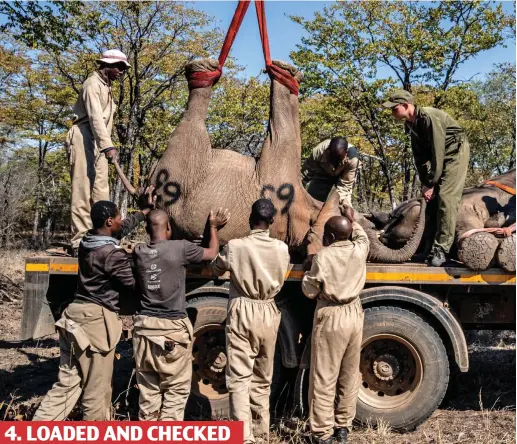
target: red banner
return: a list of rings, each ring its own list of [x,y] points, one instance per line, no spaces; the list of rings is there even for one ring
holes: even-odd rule
[[[107,422],[68,422],[64,421],[54,422],[36,421],[38,422],[0,422],[0,444],[9,443],[55,443],[64,442],[73,444],[78,443],[139,443],[144,444],[153,443],[170,442],[190,444],[210,443],[243,444],[243,423],[234,421],[164,422],[135,422],[131,421]]]

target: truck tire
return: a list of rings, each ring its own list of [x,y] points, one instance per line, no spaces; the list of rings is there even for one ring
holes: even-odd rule
[[[225,370],[227,358],[226,353],[225,327],[228,299],[216,296],[204,296],[190,299],[187,304],[187,312],[193,326],[194,336],[192,352],[193,356],[192,364],[193,366],[191,392],[186,409],[187,416],[201,419],[228,417],[229,413],[229,401],[225,378]]]
[[[190,299],[187,304],[187,312],[193,326],[194,338],[192,351],[193,357],[193,366],[191,392],[186,409],[187,417],[220,419],[229,417],[229,397],[225,377],[225,370],[227,360],[225,334],[225,327],[228,299],[218,296],[203,296]],[[280,405],[279,403],[286,390],[286,378],[289,374],[289,369],[283,368],[279,343],[277,343],[275,354],[275,365],[271,389],[271,410]]]
[[[358,400],[356,419],[363,423],[369,422],[375,424],[380,420],[389,423],[391,427],[401,430],[411,430],[426,420],[440,404],[446,394],[449,378],[449,363],[445,347],[438,333],[419,316],[412,312],[401,308],[384,306],[366,309],[360,367],[362,379]]]
[[[411,430],[426,420],[440,404],[446,394],[449,378],[449,362],[443,342],[435,330],[419,316],[410,311],[396,307],[383,306],[364,309],[365,313],[360,369],[362,378],[357,405],[356,422],[375,425],[381,421],[390,425],[393,429],[401,431]],[[299,408],[304,415],[308,414],[307,403],[309,376],[309,368],[299,370],[296,387],[296,395]]]

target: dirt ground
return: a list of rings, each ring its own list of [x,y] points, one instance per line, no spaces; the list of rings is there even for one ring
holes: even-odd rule
[[[515,424],[516,380],[516,363],[515,332],[483,332],[468,332],[470,371],[466,374],[456,374],[451,379],[447,396],[440,408],[422,425],[415,431],[404,434],[395,433],[386,425],[381,425],[375,429],[368,427],[356,428],[349,439],[349,443],[396,444],[423,443],[436,444],[504,444],[516,442]],[[26,420],[31,418],[39,402],[55,381],[59,359],[57,335],[34,341],[18,342],[22,303],[23,264],[28,252],[0,252],[0,420]],[[114,406],[119,420],[127,419],[136,413],[135,390],[127,387],[131,374],[131,350],[128,342],[121,342],[117,348],[114,384]],[[277,422],[270,441],[274,444],[281,443],[307,443],[307,424],[301,421],[283,419]],[[74,419],[80,419],[80,413],[77,409],[70,416]]]

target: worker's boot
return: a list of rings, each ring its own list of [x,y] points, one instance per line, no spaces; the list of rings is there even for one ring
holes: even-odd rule
[[[430,264],[434,267],[440,267],[447,261],[446,256],[444,251],[438,248],[433,252],[433,255]]]
[[[338,444],[342,444],[347,443],[348,439],[348,429],[344,428],[336,428],[334,432],[334,442]]]

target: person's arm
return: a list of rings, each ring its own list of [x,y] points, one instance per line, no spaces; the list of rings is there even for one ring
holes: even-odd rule
[[[302,291],[308,298],[312,299],[316,298],[321,291],[323,281],[323,277],[320,266],[317,256],[315,256],[312,262],[312,265],[310,271],[305,272],[302,281]]]
[[[156,196],[153,196],[154,186],[149,186],[141,193],[138,202],[139,207],[140,211],[135,212],[130,215],[122,221],[121,228],[120,232],[115,236],[118,240],[128,235],[138,227],[140,223],[144,221],[147,214],[154,209],[156,201]]]
[[[352,230],[351,240],[355,247],[357,249],[364,253],[365,258],[367,257],[369,250],[369,240],[367,235],[363,228],[357,222],[353,222],[352,226],[353,232]]]
[[[82,98],[88,117],[91,129],[100,151],[112,148],[114,149],[110,134],[108,133],[106,125],[103,118],[103,110],[101,104],[101,97],[100,86],[93,82],[86,85],[88,86],[82,90]]]
[[[225,226],[230,218],[230,214],[227,209],[223,210],[221,207],[216,214],[211,210],[209,217],[210,235],[209,247],[204,249],[202,260],[205,261],[212,261],[218,255],[219,251],[219,247],[218,230]]]
[[[316,162],[311,152],[311,154],[304,162],[302,168],[302,182],[304,186],[306,186],[308,182],[314,178],[316,171]]]
[[[356,157],[348,160],[349,167],[344,169],[342,173],[338,179],[336,183],[336,189],[338,193],[340,203],[346,203],[351,206],[352,193],[354,184],[356,179],[357,173],[359,166],[359,159]]]
[[[318,144],[311,152],[310,156],[306,159],[303,165],[302,170],[302,182],[305,187],[308,182],[314,178],[322,168],[320,165],[321,157],[328,147],[330,143],[330,139],[326,139]]]
[[[212,270],[217,277],[223,274],[227,271],[230,271],[230,244],[227,244],[223,249],[211,263]]]
[[[120,292],[127,293],[132,293],[135,288],[135,281],[128,256],[124,250],[116,247],[108,256],[105,263],[106,271],[110,277],[110,279],[113,283],[115,288]]]

